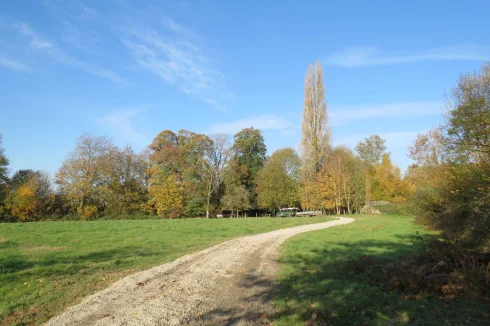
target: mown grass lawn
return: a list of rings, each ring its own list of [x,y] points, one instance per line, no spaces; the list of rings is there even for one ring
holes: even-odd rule
[[[0,324],[17,325],[42,323],[68,306],[79,302],[82,297],[102,289],[123,276],[173,260],[183,255],[199,250],[235,237],[260,233],[287,227],[328,221],[330,218],[256,218],[208,220],[202,219],[117,221],[67,222],[48,222],[5,224],[0,224]]]
[[[422,229],[413,225],[412,217],[380,215],[382,216],[361,216],[352,224],[301,234],[287,241],[281,249],[280,259],[283,264],[278,283],[279,289],[275,296],[275,303],[280,311],[275,318],[274,325],[446,325],[490,325],[490,303],[461,298],[452,300],[435,298],[428,295],[408,296],[372,280],[384,278],[383,270],[388,268],[406,255],[416,252],[420,246],[411,244],[417,243],[416,231],[423,233]]]

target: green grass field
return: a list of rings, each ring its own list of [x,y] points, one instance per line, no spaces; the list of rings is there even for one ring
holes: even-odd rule
[[[282,219],[262,218],[208,220],[202,219],[163,220],[68,222],[51,222],[0,224],[0,324],[17,325],[42,323],[68,306],[79,302],[81,298],[102,289],[123,276],[167,262],[189,253],[197,251],[232,238],[300,225],[327,221],[331,218],[286,218]]]
[[[275,297],[275,303],[281,310],[275,318],[275,325],[450,325],[490,325],[490,307],[488,303],[465,299],[444,300],[424,295],[411,297],[383,286],[373,279],[383,279],[383,272],[403,256],[416,252],[420,246],[411,246],[416,240],[416,231],[423,233],[422,229],[413,225],[412,217],[382,215],[380,216],[362,216],[353,223],[343,226],[305,233],[288,240],[281,249],[281,260],[283,264],[278,283],[279,289]]]

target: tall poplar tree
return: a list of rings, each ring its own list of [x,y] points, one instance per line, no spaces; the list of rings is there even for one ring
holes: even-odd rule
[[[327,106],[325,98],[325,89],[323,81],[323,70],[320,61],[316,61],[314,65],[310,65],[305,78],[303,118],[302,127],[302,142],[301,140],[303,161],[302,178],[303,189],[302,196],[302,206],[305,208],[318,208],[320,204],[311,199],[315,197],[308,189],[314,191],[316,176],[321,170],[323,162],[330,144],[330,131],[328,125],[328,121]]]

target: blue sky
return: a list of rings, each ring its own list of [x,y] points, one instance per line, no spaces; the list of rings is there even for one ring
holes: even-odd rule
[[[445,106],[445,97],[461,73],[475,71],[490,57],[490,22],[488,15],[490,3],[485,1],[239,1],[24,1],[0,1],[0,128],[11,171],[28,168],[45,170],[53,175],[73,146],[78,136],[85,132],[111,137],[117,145],[131,144],[136,150],[143,150],[160,131],[185,129],[210,134],[218,132],[234,133],[242,128],[253,126],[263,131],[269,152],[287,146],[299,148],[304,76],[308,65],[318,59],[323,62],[329,114],[334,144],[344,144],[351,147],[368,135],[378,134],[387,140],[387,146],[395,161],[404,169],[408,164],[407,148],[417,133],[431,129],[439,123]]]

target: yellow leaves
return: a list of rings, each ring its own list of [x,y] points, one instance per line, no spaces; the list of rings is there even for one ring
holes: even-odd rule
[[[152,199],[148,202],[151,206],[155,207],[157,214],[163,217],[168,218],[177,218],[181,216],[183,211],[183,195],[181,190],[173,176],[169,176],[167,179],[162,182],[152,184],[149,189],[149,194]]]
[[[381,163],[375,167],[373,178],[373,200],[386,200],[392,202],[401,202],[405,200],[401,196],[401,194],[408,196],[410,189],[407,183],[402,180],[400,170],[394,163],[393,165],[389,154],[384,154]]]
[[[36,180],[32,179],[22,185],[15,191],[11,193],[8,201],[7,202],[7,206],[11,211],[13,216],[17,218],[22,221],[27,219],[37,212],[40,204],[39,200],[36,194],[37,185]]]
[[[82,219],[87,220],[88,220],[96,216],[97,212],[98,211],[96,206],[94,205],[87,205],[82,208],[78,208],[77,211],[78,214]]]
[[[337,184],[332,176],[324,171],[318,175],[317,180],[317,184],[318,190],[321,200],[322,207],[329,209],[332,209],[336,207],[336,203],[335,199],[338,192]]]
[[[318,60],[314,65],[309,65],[307,73],[305,78],[303,118],[302,127],[302,140],[303,156],[308,159],[308,164],[313,171],[318,171],[321,167],[321,162],[324,157],[330,142],[330,132],[328,126],[328,118],[325,99],[325,91],[323,81],[323,68]]]
[[[305,181],[302,186],[301,189],[301,205],[303,208],[310,209],[316,209],[321,206],[320,193],[317,183],[313,181]]]

